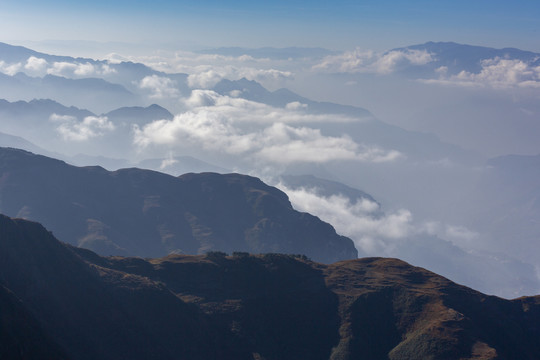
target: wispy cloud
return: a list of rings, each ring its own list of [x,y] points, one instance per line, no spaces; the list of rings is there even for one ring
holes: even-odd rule
[[[41,74],[45,72],[49,65],[47,61],[44,59],[32,56],[28,58],[24,68],[31,73],[36,73]]]
[[[277,184],[279,188],[286,192],[295,209],[308,212],[333,225],[338,233],[348,236],[353,240],[361,256],[381,256],[398,257],[415,265],[428,268],[453,280],[486,292],[510,298],[522,295],[524,290],[539,286],[539,282],[532,266],[512,259],[504,255],[474,250],[474,242],[481,236],[465,227],[433,222],[416,222],[410,210],[400,209],[384,214],[376,203],[365,198],[353,201],[342,195],[322,196],[313,188],[298,188],[292,189],[282,184]]]
[[[98,117],[96,116],[89,116],[84,118],[83,121],[78,121],[75,117],[62,115],[52,114],[49,119],[50,121],[60,123],[56,130],[62,137],[65,141],[81,142],[86,141],[92,138],[100,137],[112,131],[116,128],[113,123],[109,121],[107,117],[103,116]]]
[[[24,66],[20,63],[13,63],[9,64],[4,62],[5,61],[0,61],[0,72],[1,72],[7,75],[12,76],[20,72],[23,67]]]
[[[391,161],[399,158],[399,153],[363,147],[357,144],[346,136],[338,137],[331,137],[322,135],[320,130],[303,127],[295,127],[281,123],[276,123],[259,130],[245,131],[220,113],[205,111],[187,112],[177,116],[172,120],[158,120],[141,128],[135,127],[135,144],[145,147],[151,144],[173,146],[177,144],[196,146],[200,146],[204,149],[236,155],[249,156],[272,163],[281,164],[288,164],[298,162],[322,163],[335,160],[352,160],[378,162]]]
[[[175,146],[185,146],[200,147],[206,150],[248,158],[275,164],[289,164],[298,162],[321,163],[337,160],[347,160],[371,162],[384,162],[397,160],[401,157],[401,153],[358,144],[345,134],[341,136],[326,136],[315,126],[319,123],[331,121],[335,123],[360,120],[344,116],[332,116],[308,114],[300,103],[286,108],[277,108],[244,99],[220,95],[210,90],[194,90],[191,96],[184,102],[192,109],[177,116],[172,120],[163,120],[155,121],[141,128],[135,127],[134,143],[143,148],[152,145]]]
[[[179,90],[176,87],[176,83],[168,77],[165,77],[154,75],[144,77],[138,85],[141,89],[150,91],[150,97],[158,99],[169,98],[174,98],[179,96],[180,94]]]
[[[282,71],[274,69],[259,69],[248,67],[238,68],[230,66],[225,66],[227,67],[215,68],[215,67],[209,70],[197,71],[197,69],[192,69],[193,73],[188,76],[188,85],[192,88],[206,89],[211,88],[223,79],[236,80],[244,78],[261,82],[270,81],[280,81],[282,82],[293,78],[293,73],[289,71]]]
[[[160,170],[164,170],[173,165],[179,162],[175,159],[174,158],[171,151],[168,155],[167,158],[166,158],[162,160],[159,168]]]
[[[352,238],[360,252],[367,255],[391,255],[396,241],[401,241],[414,232],[413,218],[410,210],[402,209],[388,215],[381,215],[379,204],[364,198],[353,203],[346,197],[341,195],[323,196],[318,194],[317,190],[304,188],[296,189],[291,189],[280,183],[278,187],[287,193],[291,202],[296,209],[314,214],[323,220],[330,223],[342,234]]]
[[[497,58],[483,60],[481,63],[481,70],[478,74],[465,71],[461,71],[456,75],[447,75],[447,67],[440,67],[437,71],[440,75],[438,79],[433,79],[421,80],[422,82],[434,84],[450,85],[470,87],[488,87],[502,89],[514,88],[518,87],[527,88],[540,88],[540,66],[531,66],[522,60],[512,59],[506,59],[497,57]]]
[[[271,82],[274,84],[281,84],[294,78],[294,72],[289,69],[285,70],[273,67],[274,64],[278,66],[282,62],[265,59],[254,58],[248,55],[243,55],[234,57],[215,54],[200,54],[188,52],[180,52],[172,53],[162,52],[162,53],[150,56],[140,57],[124,57],[117,54],[111,54],[108,58],[110,62],[116,63],[129,60],[142,63],[156,70],[168,73],[185,73],[189,75],[188,80],[188,85],[194,89],[210,89],[222,79],[237,80],[244,78],[261,82]],[[291,64],[286,64],[288,68]]]
[[[290,104],[286,109],[274,107],[261,103],[233,96],[221,95],[211,90],[196,89],[198,90],[193,90],[189,98],[184,99],[184,103],[194,112],[205,111],[222,114],[234,122],[241,123],[265,123],[269,124],[279,122],[290,124],[297,123],[312,123],[325,122],[342,123],[362,121],[361,119],[344,115],[336,115],[312,114],[306,111],[307,107],[300,104]]]
[[[92,76],[106,75],[117,72],[107,64],[93,64],[89,62],[82,63],[76,62],[57,62],[49,63],[46,59],[30,56],[25,62],[21,63],[6,64],[6,63],[0,60],[0,72],[10,75],[14,75],[19,72],[23,72],[30,76],[35,76],[40,77],[47,74],[72,78],[80,78]]]
[[[394,72],[399,66],[406,65],[424,65],[434,60],[433,56],[425,50],[396,50],[381,54],[370,50],[366,51],[359,49],[347,52],[337,55],[327,56],[319,63],[312,67],[313,71],[318,71],[344,73],[371,73],[388,74]]]

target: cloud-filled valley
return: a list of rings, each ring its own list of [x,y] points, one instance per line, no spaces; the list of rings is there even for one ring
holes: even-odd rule
[[[160,53],[152,56],[111,55],[108,60],[80,59],[25,52],[0,61],[0,109],[1,133],[26,139],[57,157],[79,165],[102,165],[109,168],[146,165],[153,169],[179,175],[175,169],[198,171],[221,169],[255,175],[285,191],[296,209],[314,214],[333,225],[339,233],[352,238],[361,255],[399,257],[486,292],[508,297],[536,293],[540,288],[537,236],[537,227],[518,221],[520,214],[540,214],[525,196],[536,193],[537,187],[524,188],[510,182],[505,190],[515,195],[514,218],[504,212],[509,202],[498,195],[503,188],[499,180],[506,168],[494,173],[488,162],[497,144],[502,156],[508,148],[527,156],[540,154],[540,146],[533,141],[540,128],[536,121],[540,108],[531,99],[539,97],[540,66],[537,55],[478,47],[474,60],[458,44],[432,43],[382,52],[358,49],[342,52],[295,49],[295,56],[278,56],[280,49],[260,57],[250,49],[212,49],[205,52]],[[324,195],[311,186],[291,187],[280,181],[280,176],[311,174],[369,192],[374,198],[353,199],[339,192]],[[466,108],[471,117],[494,104],[505,109],[489,119],[473,121],[455,116],[452,100],[482,97],[484,103],[471,100]],[[520,233],[519,239],[504,239],[489,229],[494,222],[505,234]],[[511,251],[506,248],[511,240],[527,251]],[[462,138],[475,146],[470,147],[451,141]],[[328,92],[328,98],[310,95]],[[503,114],[522,114],[512,119]],[[389,117],[380,117],[372,107]],[[454,133],[444,130],[452,125]]]

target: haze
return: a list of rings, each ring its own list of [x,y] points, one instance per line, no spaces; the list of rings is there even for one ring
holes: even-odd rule
[[[89,3],[20,1],[4,4],[0,18],[1,42],[37,51],[4,46],[0,50],[0,98],[5,99],[0,112],[0,133],[16,137],[34,150],[79,165],[101,165],[110,169],[131,166],[147,167],[177,175],[189,171],[240,172],[255,175],[287,192],[295,208],[315,214],[354,240],[361,256],[393,256],[426,268],[484,292],[507,297],[536,294],[540,291],[540,170],[540,4],[530,1],[480,1],[339,2],[275,1],[270,4],[236,1],[224,3],[216,1],[189,2],[97,1]],[[356,188],[370,195],[357,196]]]

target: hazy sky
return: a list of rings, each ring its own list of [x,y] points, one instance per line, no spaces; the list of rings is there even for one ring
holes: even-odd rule
[[[430,41],[451,41],[496,47],[516,47],[540,52],[540,2],[536,0],[464,0],[356,1],[348,0],[326,1],[321,0],[253,1],[238,0],[226,1],[209,0],[189,1],[156,0],[152,1],[132,0],[97,0],[89,2],[78,2],[63,0],[44,1],[32,0],[0,1],[0,41],[24,45],[30,42],[48,40],[78,40],[149,43],[168,43],[173,46],[191,46],[195,47],[232,46],[258,47],[267,46],[319,46],[339,50],[358,47],[380,50]]]

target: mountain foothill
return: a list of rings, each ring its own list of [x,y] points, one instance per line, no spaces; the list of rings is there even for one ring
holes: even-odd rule
[[[487,159],[483,154],[434,135],[383,122],[365,108],[311,100],[284,88],[270,91],[255,80],[223,78],[205,90],[191,88],[188,74],[160,72],[142,64],[57,56],[0,43],[0,156],[0,359],[239,359],[254,360],[319,359],[341,360],[356,359],[540,359],[540,296],[525,296],[511,300],[485,294],[394,257],[358,257],[362,241],[392,249],[465,279],[491,279],[502,273],[521,290],[534,288],[539,280],[530,273],[537,263],[534,250],[522,245],[537,241],[539,208],[538,156],[508,155]],[[181,138],[164,151],[159,142],[144,148],[133,135],[177,119],[172,112],[230,111],[213,107],[217,100],[250,106],[294,113],[290,123],[283,122],[281,135],[310,136],[310,145],[333,142],[352,144],[354,157],[319,163],[263,164],[288,190],[308,193],[335,205],[339,200],[360,212],[370,235],[382,235],[383,241],[341,235],[333,225],[308,212],[298,211],[285,192],[256,177],[230,171],[259,174],[257,152],[239,154]],[[474,75],[493,59],[512,57],[537,68],[539,55],[514,49],[493,49],[449,43],[426,43],[382,54],[425,52],[433,56],[428,64],[399,64],[396,74],[423,84],[455,81],[461,72]],[[206,53],[234,56],[241,54],[277,60],[341,58],[339,54],[322,49],[260,49],[220,48]],[[402,236],[385,220],[412,213],[421,218],[427,214],[448,220],[446,230],[458,238],[455,243],[418,231],[418,223],[405,222],[411,234]],[[264,121],[247,124],[226,118],[224,136],[273,132]],[[495,238],[487,253],[458,246],[478,235],[466,227],[450,226],[453,220]],[[211,104],[188,105],[194,92],[214,97]],[[382,209],[389,201],[412,209],[386,214]],[[32,58],[34,75],[3,69],[6,64],[21,70]],[[363,152],[389,155],[359,161]],[[432,123],[434,133],[447,124]],[[416,122],[428,121],[429,109]],[[245,114],[240,105],[233,114]],[[526,145],[536,149],[534,138]],[[523,113],[534,113],[535,105]]]
[[[301,255],[270,254],[252,255],[245,252],[235,252],[229,255],[216,251],[201,255],[171,255],[159,258],[102,257],[93,252],[59,242],[52,233],[38,223],[0,216],[0,280],[1,326],[0,357],[12,359],[149,359],[359,359],[536,359],[540,353],[539,337],[540,297],[530,297],[508,300],[486,295],[459,285],[431,272],[392,258],[368,258],[342,261],[329,265],[314,262]]]

